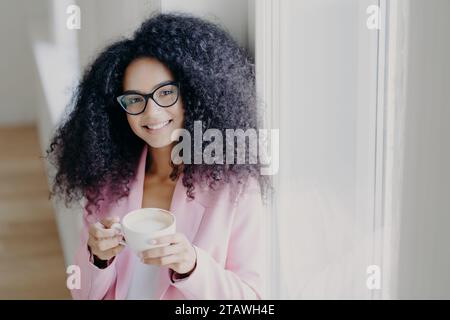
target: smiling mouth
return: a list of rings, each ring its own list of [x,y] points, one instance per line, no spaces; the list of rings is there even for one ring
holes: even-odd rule
[[[142,127],[146,129],[146,130],[151,131],[151,132],[159,130],[167,126],[172,122],[173,122],[173,119],[171,119],[160,123],[151,125],[146,125]]]

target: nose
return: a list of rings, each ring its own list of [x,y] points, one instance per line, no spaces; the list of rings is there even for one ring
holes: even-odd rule
[[[150,98],[147,100],[147,104],[144,113],[145,113],[150,116],[156,114],[160,114],[162,111],[163,113],[163,108],[162,108],[158,105],[156,103],[152,98]]]

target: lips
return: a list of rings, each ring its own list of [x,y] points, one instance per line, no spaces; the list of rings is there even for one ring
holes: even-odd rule
[[[153,124],[149,124],[142,126],[146,129],[152,131],[158,130],[163,128],[169,125],[173,120],[171,119],[165,121]]]

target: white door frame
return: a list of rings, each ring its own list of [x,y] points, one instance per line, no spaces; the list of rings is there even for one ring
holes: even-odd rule
[[[360,195],[370,198],[370,206],[366,209],[373,213],[373,221],[367,221],[368,233],[373,232],[369,237],[372,244],[372,251],[369,255],[371,262],[381,267],[381,289],[367,293],[355,292],[356,295],[370,299],[391,299],[396,297],[397,262],[400,218],[400,207],[399,196],[401,192],[403,115],[405,106],[405,97],[408,27],[408,0],[377,0],[380,11],[380,28],[378,32],[378,45],[374,52],[377,65],[368,75],[365,70],[361,76],[362,80],[375,78],[374,104],[370,109],[370,129],[373,142],[362,151],[370,154],[373,159],[369,159],[374,171],[369,177],[357,182],[361,186],[365,184],[369,186]],[[251,4],[254,11],[256,76],[258,94],[264,102],[264,119],[266,128],[279,128],[279,108],[272,108],[283,104],[283,98],[280,94],[283,78],[281,74],[285,60],[283,54],[280,34],[284,2],[276,0],[258,0]],[[275,280],[280,271],[278,263],[279,257],[277,237],[278,231],[277,221],[272,217],[276,214],[277,202],[276,196],[269,205],[267,248],[272,248],[267,263],[269,267],[267,288],[268,298],[278,298],[282,296],[282,284]],[[365,40],[359,50],[368,55],[367,51],[375,48],[364,48]],[[273,183],[275,190],[279,185],[279,179],[274,175]],[[359,38],[367,36],[366,30],[362,30]],[[360,116],[367,117],[364,110]],[[360,20],[365,20],[368,16],[362,16]],[[360,6],[367,6],[367,1]]]

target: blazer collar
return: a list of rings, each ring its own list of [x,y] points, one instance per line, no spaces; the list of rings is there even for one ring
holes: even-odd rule
[[[170,211],[176,216],[176,228],[177,232],[183,233],[191,243],[193,243],[203,216],[205,208],[197,199],[189,199],[186,193],[187,189],[182,184],[183,173],[178,178],[175,188],[170,207]],[[146,162],[149,145],[145,144],[139,161],[137,173],[134,182],[130,188],[130,192],[128,198],[128,205],[125,212],[118,216],[122,216],[128,212],[141,208],[142,203],[146,166]],[[169,278],[169,271],[167,267],[161,267],[161,269],[157,291],[157,297],[161,299],[168,288],[171,282]],[[124,279],[119,280],[124,286],[127,291],[131,278],[132,272],[118,274],[118,278],[121,277]],[[132,264],[125,269],[133,270],[133,260],[131,256],[132,252],[127,248],[121,253],[129,256],[125,260]]]

